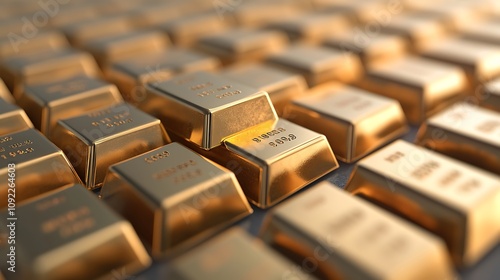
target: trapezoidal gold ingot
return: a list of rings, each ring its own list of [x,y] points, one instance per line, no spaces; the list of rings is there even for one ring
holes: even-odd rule
[[[33,124],[26,114],[24,110],[15,105],[8,102],[0,98],[0,135],[8,134],[27,129],[33,128]]]

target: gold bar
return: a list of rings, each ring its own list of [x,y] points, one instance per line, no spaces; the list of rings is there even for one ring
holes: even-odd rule
[[[114,279],[120,275],[124,277],[139,272],[150,265],[151,260],[129,222],[120,217],[107,207],[81,185],[71,185],[64,188],[18,206],[15,210],[15,216],[19,217],[19,221],[9,221],[9,225],[14,225],[16,234],[15,252],[17,262],[22,269],[17,268],[15,273],[5,272],[11,279],[54,280],[73,279],[77,280],[92,279]],[[3,244],[0,248],[2,255],[8,254],[11,245]],[[0,212],[0,216],[4,222],[11,216],[7,210]],[[0,228],[0,234],[8,236],[9,226]],[[9,265],[1,263],[2,268]]]
[[[159,118],[167,129],[205,149],[209,149],[220,145],[221,141],[225,138],[247,128],[253,127],[268,121],[277,121],[277,116],[267,93],[206,72],[197,72],[177,76],[167,81],[151,84],[147,88],[147,96],[144,102],[139,105],[141,109]]]
[[[282,119],[273,124],[269,123],[250,129],[241,132],[224,140],[223,145],[208,151],[198,148],[186,141],[182,142],[199,153],[227,168],[234,172],[246,196],[252,203],[261,208],[267,208],[279,202],[326,174],[338,168],[338,163],[325,136],[312,131]],[[177,141],[183,141],[176,138]]]
[[[128,104],[122,103],[103,109],[90,112],[86,114],[59,121],[52,132],[52,141],[64,151],[81,179],[90,190],[101,187],[107,170],[110,165],[148,151],[163,145],[170,141],[160,121]]]
[[[213,35],[206,36],[200,39],[197,46],[200,50],[220,58],[221,62],[225,65],[235,63],[258,61],[262,60],[269,55],[278,52],[286,47],[288,40],[285,34],[272,30],[258,30],[252,29],[240,28]]]
[[[323,45],[337,49],[346,52],[351,52],[359,56],[362,62],[366,66],[370,66],[376,64],[386,63],[387,61],[402,57],[407,51],[408,45],[402,37],[394,35],[380,34],[376,36],[369,36],[365,34],[358,29],[352,29],[350,31],[330,36],[323,41]]]
[[[28,84],[42,83],[66,78],[77,75],[99,76],[101,73],[94,59],[90,54],[72,49],[63,49],[63,50],[43,52],[16,57],[6,58],[0,64],[0,75],[3,79],[14,96],[17,97],[23,92],[23,85]]]
[[[270,64],[282,67],[300,74],[304,76],[310,87],[329,81],[334,80],[345,82],[351,82],[359,78],[362,73],[362,67],[359,59],[356,55],[335,50],[329,48],[303,45],[295,45],[278,54],[272,55],[267,60]]]
[[[364,89],[399,101],[405,113],[408,120],[412,123],[417,124],[422,122],[428,117],[446,107],[451,103],[459,99],[465,91],[467,87],[467,80],[465,75],[462,70],[457,67],[431,60],[417,57],[405,57],[400,59],[379,65],[375,65],[367,69],[366,74],[356,85]]]
[[[284,108],[292,98],[300,96],[304,94],[307,88],[307,84],[304,78],[298,74],[264,64],[245,64],[247,65],[242,65],[225,68],[221,75],[236,81],[267,92],[278,115],[281,116]]]
[[[455,276],[443,241],[435,236],[380,209],[351,195],[327,181],[323,181],[309,190],[274,208],[267,216],[260,234],[264,241],[301,265],[303,269],[316,268],[315,275],[322,279],[454,279]]]
[[[46,31],[41,31],[34,36],[28,39],[21,37],[15,37],[15,35],[22,36],[22,34],[14,33],[13,37],[9,38],[9,37],[0,38],[0,58],[6,58],[14,56],[22,55],[30,53],[41,52],[53,50],[53,51],[69,47],[69,44],[67,40],[64,35],[57,31],[49,30],[44,30]]]
[[[351,22],[362,24],[376,22],[380,23],[380,18],[377,17],[379,11],[384,11],[386,10],[392,14],[400,14],[403,8],[401,3],[398,1],[391,2],[383,1],[363,0],[349,1],[335,1],[327,0],[322,3],[318,3],[321,11],[329,13],[342,14],[348,17]]]
[[[312,89],[303,97],[293,99],[285,110],[284,118],[322,134],[326,136],[337,158],[348,163],[355,161],[390,141],[400,136],[408,131],[408,127],[404,113],[398,101],[373,94],[369,92],[355,88],[334,83],[329,83]]]
[[[93,54],[99,64],[102,68],[106,68],[110,63],[149,53],[159,52],[165,50],[170,44],[168,37],[159,31],[133,31],[135,32],[119,33],[117,35],[104,37],[90,41],[84,44],[84,48],[88,51]]]
[[[415,10],[415,14],[425,17],[435,18],[443,23],[446,27],[448,29],[452,31],[458,31],[463,29],[479,20],[486,15],[483,10],[485,5],[479,1],[474,3],[468,1],[453,0],[449,1],[442,1],[437,3],[433,1],[419,7]]]
[[[32,85],[26,85],[23,94],[17,99],[17,103],[24,109],[36,127],[50,139],[51,137],[51,132],[55,127],[58,120],[64,119],[80,115],[95,110],[104,108],[114,104],[122,102],[122,98],[116,86],[108,83],[96,78],[85,76],[77,76],[71,78],[55,82]]]
[[[10,134],[16,132],[34,127],[31,121],[23,110],[17,106],[6,101],[0,98],[0,135]]]
[[[76,21],[71,24],[60,26],[61,30],[65,33],[72,45],[80,47],[87,42],[101,38],[105,38],[117,34],[123,34],[132,31],[133,27],[128,18],[122,15],[123,16],[99,17],[95,18],[95,17],[80,21]]]
[[[178,143],[172,143],[111,166],[105,180],[100,196],[114,209],[130,221],[140,235],[147,243],[154,257],[158,257],[174,252],[203,240],[238,220],[249,215],[253,211],[245,197],[233,173],[222,167],[204,158]]]
[[[492,172],[496,174],[500,174],[500,114],[465,103],[459,103],[435,116],[427,120],[420,129],[417,136],[417,143],[433,150]]]
[[[210,8],[210,2],[204,1],[199,2],[194,5],[191,1],[179,0],[171,0],[167,1],[159,1],[148,3],[140,2],[141,4],[132,12],[131,19],[135,26],[141,28],[154,27],[166,21],[172,20],[181,16],[189,14],[196,10],[207,8]]]
[[[2,79],[0,79],[0,99],[4,100],[5,101],[10,103],[14,103],[15,101],[12,95],[9,90],[6,86]]]
[[[81,183],[75,171],[69,163],[63,152],[36,130],[30,129],[14,133],[0,136],[0,209],[7,207],[9,188],[8,173],[12,173],[12,165],[9,169],[9,164],[15,164],[15,199],[17,203],[61,187],[68,184]]]
[[[464,38],[472,40],[480,41],[486,43],[497,45],[500,45],[500,20],[493,20],[489,21],[481,22],[478,23],[467,25],[461,32]]]
[[[357,166],[346,188],[348,191],[374,202],[421,226],[439,236],[445,241],[452,259],[457,266],[469,266],[476,262],[498,243],[500,235],[500,177],[407,142],[399,140],[360,161]]]
[[[220,4],[216,5],[216,11],[220,11],[221,16],[229,16],[233,13],[236,20],[240,25],[250,27],[262,27],[276,21],[297,16],[304,12],[304,7],[301,7],[298,1],[247,1],[237,8],[231,11],[224,9],[224,5]]]
[[[483,97],[480,101],[480,105],[486,108],[494,110],[498,112],[500,112],[500,78],[498,78],[486,84],[484,88],[482,93],[484,98]]]
[[[99,17],[99,13],[91,5],[87,5],[75,4],[77,5],[64,6],[60,6],[61,9],[59,13],[50,19],[50,23],[54,28],[60,29],[69,26],[77,26],[77,23],[87,22],[91,19],[95,19]]]
[[[311,280],[316,279],[312,276],[308,275],[301,271],[293,264],[266,246],[259,240],[252,237],[242,229],[236,227],[227,231],[198,247],[175,259],[172,264],[173,270],[170,279],[196,280],[213,279],[280,279]]]

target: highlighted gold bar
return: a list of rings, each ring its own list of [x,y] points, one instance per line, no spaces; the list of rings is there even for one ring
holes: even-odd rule
[[[145,111],[161,119],[167,130],[171,131],[205,149],[209,149],[220,145],[221,141],[225,138],[247,128],[253,127],[267,121],[276,121],[277,116],[267,93],[206,72],[197,72],[177,76],[167,81],[148,85],[148,99],[138,106]]]
[[[323,47],[301,45],[297,45],[289,48],[278,54],[272,55],[266,60],[271,64],[282,67],[300,74],[304,76],[310,87],[329,81],[334,80],[345,82],[352,82],[361,76],[362,72],[362,67],[358,57],[351,53],[347,53]]]
[[[0,79],[0,98],[7,102],[12,103],[14,103],[15,102],[13,97],[9,90],[6,86],[2,79]]]
[[[15,273],[9,273],[6,262],[0,263],[0,268],[15,280],[30,279],[34,280],[51,279],[55,280],[72,279],[78,280],[91,279],[113,279],[119,275],[131,275],[148,267],[151,262],[150,258],[130,224],[107,207],[81,185],[72,185],[18,206],[15,211],[19,221],[13,221],[16,233],[16,261],[25,268],[17,269]],[[0,244],[0,251],[4,255],[8,255],[10,244]],[[9,234],[9,227],[1,227],[0,234],[5,235]],[[6,209],[0,215],[3,220],[8,220],[8,213]]]
[[[491,247],[496,245],[500,236],[500,177],[404,141],[399,140],[360,161],[357,166],[347,186],[347,190],[385,207],[403,217],[438,235],[445,240],[452,259],[456,265],[472,265],[488,252]]]
[[[285,110],[284,118],[322,134],[326,136],[337,158],[346,162],[352,162],[356,160],[408,131],[406,119],[399,103],[395,100],[376,95],[359,89],[334,83],[329,83],[311,89],[306,96],[292,100],[290,104]]]
[[[242,26],[255,27],[262,27],[270,23],[287,18],[292,18],[299,15],[304,12],[307,8],[302,6],[304,1],[249,1],[233,10],[234,16],[237,22]]]
[[[498,112],[500,112],[500,78],[498,78],[486,84],[482,91],[484,98],[481,99],[480,105],[486,108],[494,110]]]
[[[324,135],[312,131],[282,119],[273,124],[264,124],[256,128],[245,130],[240,133],[225,139],[223,145],[209,151],[205,151],[192,145],[188,146],[234,172],[245,194],[250,201],[261,208],[267,208],[279,202],[329,172],[339,168],[338,163]]]
[[[78,176],[73,168],[72,168],[63,152],[36,130],[31,129],[19,132],[0,136],[0,209],[7,207],[9,190],[8,172],[13,170],[12,165],[8,168],[10,163],[15,165],[15,199],[18,203],[22,201],[69,184],[80,183]]]
[[[107,170],[110,165],[166,144],[169,140],[160,121],[128,104],[124,103],[104,109],[90,112],[86,114],[59,121],[51,134],[53,142],[63,150],[86,186],[90,189],[101,187]]]
[[[484,21],[473,24],[468,24],[470,25],[465,26],[461,33],[465,38],[491,44],[500,45],[500,21],[496,20],[497,21],[493,20],[489,21]]]
[[[27,39],[21,37],[18,42],[14,43],[7,36],[0,40],[0,58],[4,58],[38,52],[41,52],[49,50],[56,50],[65,48],[69,46],[69,44],[64,35],[56,31],[49,30],[45,31],[41,31],[31,38]]]
[[[200,71],[211,71],[220,67],[220,61],[215,57],[186,49],[176,48],[172,48],[163,52],[158,52],[142,55],[138,57],[115,62],[106,71],[106,75],[108,79],[117,85],[125,100],[135,105],[141,103],[146,96],[146,83],[157,83],[165,80],[177,74]]]
[[[153,256],[158,257],[189,246],[206,238],[232,223],[252,213],[252,209],[248,203],[233,173],[219,166],[177,143],[173,143],[111,166],[103,187],[101,193],[102,198],[113,208],[129,220],[151,249]]]
[[[172,264],[173,270],[171,279],[197,280],[212,279],[281,279],[312,280],[316,278],[304,273],[292,263],[287,260],[263,244],[260,240],[252,238],[250,235],[240,228],[233,228],[202,245],[175,259]]]
[[[454,106],[427,120],[420,129],[417,138],[417,143],[428,148],[492,172],[496,174],[500,174],[500,114],[465,103],[453,105]]]
[[[0,135],[3,135],[12,133],[31,128],[33,128],[33,125],[31,121],[23,110],[15,105],[7,102],[0,98]]]
[[[50,138],[51,131],[55,128],[58,120],[77,116],[96,109],[104,108],[122,101],[121,96],[117,88],[113,85],[96,78],[85,76],[77,76],[64,80],[50,83],[46,83],[34,85],[26,85],[23,93],[17,100],[18,104],[23,108],[34,123],[35,127]]]
[[[395,99],[399,101],[409,121],[415,124],[420,123],[428,117],[446,107],[460,98],[462,94],[467,88],[467,80],[465,75],[461,69],[447,64],[417,57],[406,57],[397,60],[370,67],[362,80],[357,83],[358,86],[369,91]]]
[[[284,49],[288,42],[286,35],[276,31],[270,30],[259,30],[240,28],[242,29],[234,29],[221,33],[204,37],[200,39],[197,45],[199,49],[212,55],[219,57],[224,65],[235,63],[250,62],[264,59],[266,56]]]
[[[83,20],[60,26],[61,30],[65,33],[72,45],[80,47],[86,42],[115,35],[130,32],[133,28],[127,17],[120,15],[121,16],[91,17]]]
[[[226,77],[236,81],[267,92],[278,115],[282,115],[283,110],[286,104],[293,98],[304,94],[307,88],[307,84],[305,80],[301,75],[264,64],[245,64],[227,68],[220,74]]]
[[[313,264],[316,268],[315,275],[322,279],[454,279],[454,273],[443,241],[427,232],[355,197],[328,182],[324,181],[307,191],[274,208],[266,218],[261,233],[263,240],[302,266]]]

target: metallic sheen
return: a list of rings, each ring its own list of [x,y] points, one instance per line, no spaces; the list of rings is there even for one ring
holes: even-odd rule
[[[9,103],[4,100],[0,98],[0,135],[4,135],[31,128],[33,128],[33,125],[31,121],[23,110],[17,106],[13,104]]]

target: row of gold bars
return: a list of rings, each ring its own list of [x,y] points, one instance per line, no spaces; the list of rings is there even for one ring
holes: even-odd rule
[[[455,267],[471,267],[500,242],[500,7],[491,2],[437,1],[251,1],[75,1],[49,0],[36,2],[16,1],[0,3],[0,220],[8,225],[0,227],[0,253],[8,259],[0,263],[0,279],[124,279],[149,267],[152,259],[170,258],[172,279],[455,279]],[[267,209],[340,167],[338,161],[357,164],[344,191],[325,180],[271,209],[264,222],[259,240],[238,228],[220,232],[254,212],[250,205]],[[398,139],[419,125],[416,144]],[[15,273],[8,269],[13,251],[19,267]]]

